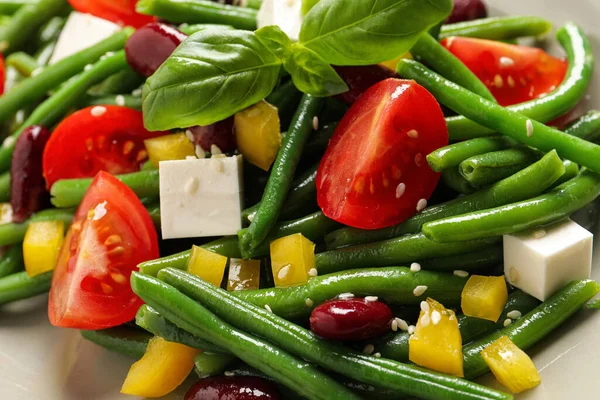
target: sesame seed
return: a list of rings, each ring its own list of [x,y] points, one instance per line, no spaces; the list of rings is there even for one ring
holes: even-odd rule
[[[423,161],[424,159],[422,154],[421,153],[417,153],[415,156],[415,164],[419,167],[421,167],[423,165]]]
[[[3,142],[2,146],[5,148],[9,148],[13,146],[15,143],[16,139],[12,136],[8,136]]]
[[[122,95],[117,95],[115,99],[115,103],[120,106],[125,106],[125,97]]]
[[[528,119],[526,122],[527,137],[532,137],[534,132],[534,127],[532,121]]]
[[[429,314],[430,313],[425,313],[420,319],[419,323],[420,323],[422,327],[427,327],[431,321]]]
[[[513,59],[508,57],[501,57],[499,61],[500,61],[501,68],[502,67],[509,67],[514,65],[515,63]]]
[[[254,218],[255,218],[256,212],[254,212],[250,214],[247,217],[247,218],[249,222],[253,222]]]
[[[315,277],[318,276],[318,270],[316,268],[312,268],[308,271],[308,275],[311,277]]]
[[[414,325],[410,325],[407,330],[408,333],[412,335],[413,334],[414,334],[416,327]]]
[[[354,294],[350,293],[342,293],[337,297],[340,299],[349,299],[354,298]]]
[[[421,265],[418,263],[412,263],[410,267],[410,271],[413,272],[417,272],[421,271]]]
[[[189,178],[185,185],[184,189],[187,194],[191,195],[197,192],[199,186],[199,182],[196,178],[190,177],[192,178]]]
[[[222,161],[218,159],[214,159],[211,163],[211,166],[215,172],[219,173],[224,171],[224,165]]]
[[[507,313],[507,317],[514,320],[519,318],[522,316],[521,312],[517,310],[514,310]]]
[[[195,148],[195,153],[197,158],[202,159],[206,158],[206,153],[204,149],[199,145],[196,145]]]
[[[398,321],[395,319],[394,319],[391,324],[391,327],[392,331],[396,332],[398,329]]]
[[[217,145],[213,144],[211,146],[211,153],[212,155],[216,155],[223,154],[221,150]]]
[[[509,318],[508,318],[504,321],[503,326],[506,327],[507,327],[512,324],[512,320]]]
[[[100,106],[96,106],[92,108],[91,111],[92,116],[97,117],[99,117],[103,115],[107,111],[106,107]]]
[[[278,274],[278,278],[281,280],[283,280],[288,274],[290,270],[291,266],[290,264],[287,264],[279,270]]]
[[[96,206],[94,210],[93,222],[99,220],[104,217],[107,213],[106,206],[108,201],[104,201]]]
[[[374,302],[378,301],[378,297],[376,296],[366,296],[365,299],[366,302]]]
[[[503,79],[498,73],[494,78],[494,85],[498,88],[502,88],[504,83]]]
[[[86,66],[85,64],[84,71],[88,71],[92,69],[93,67],[93,65],[91,64],[87,64]]]
[[[441,316],[440,312],[437,311],[433,311],[431,315],[431,320],[433,324],[433,325],[437,325],[441,320]]]
[[[377,358],[381,358],[381,353],[378,352],[374,354],[374,357]]]
[[[113,56],[115,53],[111,51],[108,52],[104,54],[108,57],[109,57]]]
[[[309,307],[313,307],[314,303],[310,298],[307,298],[305,301],[306,306]]]
[[[248,112],[248,116],[252,118],[260,116],[262,114],[262,110],[259,108],[255,107]]]
[[[420,296],[424,294],[428,287],[424,285],[419,285],[413,290],[413,294],[416,296]]]
[[[427,312],[426,313],[430,311],[430,305],[426,301],[422,301],[420,304],[420,308],[423,312]]]
[[[454,275],[458,277],[465,278],[469,276],[469,272],[461,270],[455,270],[453,273]]]
[[[318,116],[314,116],[313,121],[312,119],[312,124],[313,128],[315,131],[319,129],[319,120]]]
[[[397,199],[401,198],[404,194],[406,189],[406,185],[403,183],[401,183],[397,186],[396,191],[396,197]]]
[[[509,269],[509,279],[511,283],[517,283],[519,276],[518,270],[515,268],[513,267]]]
[[[373,353],[375,349],[374,345],[372,344],[367,344],[363,349],[363,351],[362,352],[367,355],[369,355]]]
[[[513,77],[512,76],[508,76],[507,81],[508,84],[510,88],[514,88],[516,85],[516,83]]]
[[[427,206],[427,201],[426,199],[422,199],[418,201],[416,209],[418,213],[424,210]]]
[[[187,129],[185,132],[186,137],[192,142],[194,141],[194,139],[193,132],[191,130]]]
[[[419,135],[417,130],[413,129],[407,132],[407,136],[411,137],[409,138],[417,139]]]
[[[540,230],[536,230],[533,235],[535,239],[540,239],[546,236],[547,233],[545,229],[538,229]]]
[[[31,72],[31,75],[32,77],[40,74],[43,70],[43,68],[41,67],[39,67],[35,69]]]
[[[133,96],[138,97],[142,96],[142,88],[139,88],[134,90],[133,89],[132,94]]]
[[[264,305],[265,309],[271,313],[273,312],[270,306],[266,304]]]
[[[224,371],[224,375],[228,377],[230,377],[235,376],[234,372],[230,371]]]
[[[400,318],[395,318],[395,320],[397,323],[398,328],[403,331],[408,331],[409,327],[409,326],[406,321]]]

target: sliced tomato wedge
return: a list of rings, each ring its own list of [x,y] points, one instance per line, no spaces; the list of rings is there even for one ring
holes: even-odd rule
[[[5,69],[5,65],[4,58],[1,53],[0,56],[0,95],[4,94],[6,76]]]
[[[100,172],[93,181],[77,211],[58,258],[57,266],[54,272],[50,294],[48,311],[50,322],[56,326],[80,329],[101,329],[116,326],[133,319],[142,302],[132,291],[129,279],[132,271],[137,270],[138,263],[159,257],[157,234],[149,214],[134,193],[125,185],[108,173]]]
[[[557,88],[564,80],[568,66],[566,60],[554,57],[540,49],[536,48],[509,44],[487,40],[459,37],[451,37],[443,40],[442,44],[453,54],[463,62],[490,90],[500,105],[508,106],[525,102],[544,96]]]
[[[325,215],[334,220],[350,226],[365,229],[379,229],[399,223],[415,214],[425,206],[439,180],[440,174],[431,170],[425,158],[431,152],[448,144],[448,131],[440,105],[428,91],[413,81],[390,78],[371,87],[354,103],[339,124],[320,164],[317,175],[317,193],[318,203]]]
[[[48,189],[59,179],[94,177],[100,170],[115,174],[121,174],[139,171],[140,167],[148,158],[143,141],[150,138],[163,135],[163,132],[148,132],[143,125],[143,117],[141,112],[124,107],[116,106],[96,106],[86,108],[76,112],[65,119],[57,126],[47,144],[43,156],[43,169]]]
[[[72,7],[77,11],[90,14],[119,24],[132,26],[138,28],[146,24],[154,21],[153,17],[137,13],[134,8],[139,0],[68,0]]]

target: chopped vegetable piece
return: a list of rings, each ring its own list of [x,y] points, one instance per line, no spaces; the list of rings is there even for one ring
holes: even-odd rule
[[[282,398],[275,383],[269,380],[263,378],[252,376],[219,376],[217,377],[202,379],[189,389],[185,396],[184,400],[215,400],[219,399],[254,400],[278,400]]]
[[[23,245],[23,253],[25,268],[29,277],[33,277],[55,269],[60,250],[64,241],[65,225],[63,221],[42,221],[30,223],[26,233]]]
[[[220,287],[224,274],[228,259],[225,257],[213,252],[197,246],[193,246],[187,269],[189,273],[196,275],[218,287]]]
[[[252,260],[234,259],[236,258],[230,260],[228,281],[227,286],[227,290],[231,291],[252,290],[259,289],[260,279],[260,270],[261,264],[260,260]]]
[[[258,103],[242,111],[238,112],[235,116],[235,131],[238,148],[241,154],[251,163],[266,171],[268,171],[275,159],[281,146],[280,122],[277,108],[264,101]]]
[[[188,376],[194,366],[194,357],[201,351],[180,344],[166,341],[157,336],[150,340],[146,351],[143,357],[137,362],[133,364],[121,389],[121,393],[131,395],[154,398],[163,396],[175,390]]]
[[[160,161],[175,160],[182,160],[189,156],[195,156],[195,151],[194,146],[185,133],[178,133],[145,140],[144,144],[148,153],[150,160],[157,169]]]
[[[533,362],[529,356],[517,346],[506,336],[503,336],[481,351],[481,355],[498,381],[514,393],[519,393],[537,386],[541,383],[541,378]]]
[[[315,246],[312,242],[299,233],[275,240],[270,245],[271,263],[275,287],[286,287],[300,285],[306,283],[311,275],[316,275],[314,250]]]
[[[124,25],[129,25],[138,28],[153,21],[153,17],[140,14],[135,11],[137,0],[69,0],[69,2],[74,9],[81,12],[88,13],[107,20]]]
[[[12,217],[13,213],[11,204],[9,203],[0,203],[0,225],[3,224],[7,224],[12,222]]]
[[[493,276],[482,276],[474,275],[469,278],[463,290],[461,297],[461,304],[462,310],[465,315],[497,322],[501,314],[508,299],[508,292],[504,276],[497,277]]]
[[[416,364],[436,371],[460,377],[464,377],[463,366],[462,341],[457,318],[454,311],[447,309],[435,300],[428,298],[426,302],[421,302],[421,312],[414,333],[409,340],[409,359]]]

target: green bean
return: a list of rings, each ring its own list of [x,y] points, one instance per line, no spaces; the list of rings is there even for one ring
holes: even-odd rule
[[[88,96],[83,102],[82,106],[87,107],[87,106],[104,105],[114,105],[123,106],[134,109],[140,111],[142,110],[142,101],[141,97],[130,95],[109,95],[107,96]]]
[[[287,131],[293,118],[302,96],[302,93],[296,88],[291,80],[290,80],[273,90],[273,91],[265,100],[269,103],[278,108],[278,112],[280,120],[281,130]]]
[[[89,92],[93,95],[105,96],[114,95],[131,92],[141,86],[146,79],[140,75],[128,66],[127,67],[110,76],[95,88],[94,88]]]
[[[37,34],[33,45],[36,49],[42,47],[47,44],[51,42],[55,42],[59,37],[65,25],[67,20],[66,16],[55,16],[46,22],[40,29]]]
[[[540,158],[540,152],[535,151],[523,146],[514,148],[487,153],[471,157],[463,161],[459,167],[459,172],[471,185],[479,187],[488,185],[497,182],[510,176],[532,164]]]
[[[458,193],[463,194],[469,194],[474,193],[477,189],[470,185],[466,179],[462,176],[457,168],[449,168],[443,171],[442,170],[441,180],[444,185]]]
[[[30,278],[27,273],[24,271],[4,277],[5,278],[0,278],[0,306],[15,301],[25,299],[47,292],[50,287],[52,279],[52,271]]]
[[[434,258],[418,262],[424,270],[445,271],[463,270],[466,271],[479,271],[486,268],[494,266],[501,265],[503,260],[503,246],[494,245],[477,251],[451,256]]]
[[[256,305],[263,306],[267,303],[272,311],[283,318],[292,319],[306,317],[312,310],[313,306],[307,305],[307,299],[311,300],[310,304],[318,305],[342,293],[352,293],[357,296],[377,296],[388,304],[405,305],[411,305],[418,304],[427,297],[431,297],[447,305],[460,305],[460,295],[467,280],[450,274],[428,271],[423,271],[416,273],[411,272],[409,268],[401,267],[385,267],[345,271],[311,278],[306,284],[287,288],[273,288],[234,292],[235,296]],[[428,286],[424,294],[417,296],[413,292],[417,286]]]
[[[578,165],[574,163],[569,160],[564,160],[563,163],[565,169],[565,173],[555,182],[551,185],[550,190],[574,178],[579,175],[580,169]]]
[[[10,172],[6,172],[2,174],[0,174],[0,202],[6,202],[10,201]]]
[[[62,208],[78,206],[83,198],[93,179],[94,178],[82,178],[80,179],[68,179],[56,181],[52,187],[50,192],[52,196],[52,204],[57,207]],[[153,198],[158,197],[159,191],[159,174],[158,170],[150,170],[115,176],[121,181],[134,191],[139,198],[149,197]]]
[[[411,53],[415,59],[422,61],[431,67],[443,76],[461,86],[491,101],[496,102],[494,97],[484,83],[461,61],[456,57],[429,34],[423,34],[411,49]]]
[[[205,378],[217,375],[220,375],[237,359],[233,356],[203,352],[197,355],[194,360],[195,367],[195,371],[200,378]]]
[[[191,304],[183,309],[184,303],[178,299],[165,306],[171,313],[184,314],[192,306],[201,307],[195,300],[229,322],[279,345],[298,356],[326,369],[331,370],[356,380],[383,388],[396,390],[400,393],[426,399],[509,399],[513,397],[461,379],[433,372],[414,366],[404,364],[355,352],[341,345],[317,338],[313,333],[282,318],[268,311],[263,307],[257,306],[244,301],[195,277],[180,271],[170,269],[159,272],[159,277],[170,285],[174,285],[186,295],[173,290],[184,299],[191,300],[184,295],[192,296]],[[143,281],[148,286],[145,291],[137,290],[144,300],[150,300],[151,306],[160,301],[170,287],[157,284],[150,286],[151,278],[136,274],[133,280],[134,288]],[[153,290],[164,295],[151,298],[147,295]]]
[[[545,302],[510,325],[486,337],[463,347],[464,365],[464,371],[466,379],[473,379],[487,372],[488,368],[480,353],[484,349],[502,336],[507,336],[516,345],[523,350],[526,350],[542,339],[553,330],[559,326],[600,291],[600,286],[594,281],[586,280],[572,282]]]
[[[33,71],[35,71],[39,66],[36,60],[25,52],[16,52],[9,55],[6,59],[6,65],[9,65],[16,69],[23,77],[28,77],[32,75]]]
[[[83,72],[77,77],[69,81],[58,90],[55,94],[38,106],[21,127],[21,128],[11,136],[16,140],[25,128],[32,125],[52,126],[60,120],[68,110],[79,103],[81,98],[90,87],[122,69],[128,67],[123,50],[113,55],[97,62],[91,69]],[[24,81],[8,93],[0,97],[0,121],[27,104],[40,94],[40,90],[46,90],[46,86],[55,87],[50,85],[58,76],[67,79],[66,71],[77,72],[73,66],[78,62],[90,59],[90,55],[96,55],[99,49],[106,49],[110,43],[113,48],[119,39],[121,46],[127,36],[124,32],[129,28],[125,28],[121,33],[93,47],[76,54],[78,58],[74,60],[70,57],[47,68],[38,74]],[[9,146],[1,146],[0,151],[0,171],[6,171],[9,167],[15,143]],[[42,83],[37,79],[42,76],[49,80]],[[11,109],[11,113],[4,113],[7,109]],[[70,61],[64,65],[63,61]]]
[[[592,201],[600,195],[600,175],[585,169],[579,176],[536,198],[499,207],[446,218],[424,224],[422,230],[427,237],[439,243],[459,242],[520,232],[535,227],[551,223],[563,219]]]
[[[355,395],[314,367],[293,356],[264,340],[239,330],[218,317],[193,300],[187,297],[172,287],[163,283],[155,278],[134,272],[131,279],[132,288],[146,303],[179,327],[202,339],[209,341],[229,350],[243,361],[280,382],[309,398],[326,400],[359,399]]]
[[[481,19],[444,25],[441,30],[440,39],[446,38],[452,36],[456,36],[471,37],[492,40],[509,40],[524,37],[548,35],[552,28],[552,23],[542,18],[534,16],[508,16],[506,17],[497,17]]]
[[[5,277],[21,271],[24,269],[23,258],[22,246],[18,244],[9,248],[4,255],[5,256],[0,257],[0,279]]]
[[[11,15],[13,14],[22,7],[26,5],[32,5],[37,4],[40,0],[0,0],[0,15]]]
[[[247,229],[239,233],[241,253],[247,259],[265,240],[276,223],[287,195],[290,189],[293,177],[307,141],[313,130],[313,118],[318,114],[324,100],[308,95],[304,95],[292,122],[291,127],[283,141],[282,146],[272,167],[270,176],[261,201],[261,205],[256,212],[252,222]]]
[[[510,294],[510,295],[502,313],[497,322],[490,321],[472,317],[468,317],[462,314],[458,314],[458,322],[463,344],[463,346],[474,340],[495,330],[501,329],[508,313],[515,310],[525,315],[539,305],[539,301],[519,290]],[[407,332],[402,332],[389,335],[380,342],[374,343],[375,347],[375,351],[380,353],[382,357],[404,362],[409,361],[409,344],[410,334]]]
[[[153,222],[156,227],[160,227],[161,223],[160,208],[159,204],[148,204],[150,205],[146,205],[146,209]]]
[[[54,16],[62,13],[67,8],[67,3],[63,0],[39,0],[38,2],[20,7],[14,14],[9,24],[0,31],[0,50],[5,56],[10,54],[23,46],[41,25]]]
[[[431,168],[437,172],[441,172],[447,169],[459,166],[461,162],[470,157],[482,154],[506,149],[514,146],[516,142],[509,138],[501,136],[487,137],[476,138],[452,144],[434,151],[427,156],[427,160]]]
[[[246,7],[255,9],[259,10],[263,2],[263,0],[247,0],[246,3]]]
[[[136,6],[136,11],[142,14],[151,15],[175,23],[187,23],[192,24],[205,23],[229,25],[239,29],[252,30],[256,30],[256,24],[257,10],[251,8],[247,8],[217,3],[205,0],[139,0]]]
[[[205,340],[203,340],[183,330],[167,320],[152,308],[146,305],[142,305],[136,316],[135,322],[140,327],[156,336],[160,336],[167,341],[179,343],[196,349],[212,351],[220,353],[228,353],[227,351]]]
[[[14,245],[23,242],[29,223],[43,221],[53,221],[58,220],[63,221],[67,224],[70,224],[73,218],[75,211],[74,209],[47,209],[39,212],[31,216],[30,219],[21,224],[7,223],[9,224],[0,224],[0,246]]]
[[[324,126],[316,132],[313,135],[309,140],[305,148],[305,154],[310,156],[317,155],[322,155],[325,151],[337,127],[338,123],[336,122]]]
[[[596,298],[598,299],[593,299],[586,303],[586,307],[592,309],[600,309],[600,299]]]
[[[600,111],[592,110],[587,113],[568,126],[565,130],[565,132],[573,136],[581,138],[585,140],[594,142],[600,139]]]
[[[539,161],[509,177],[475,193],[427,208],[421,213],[397,225],[387,228],[369,231],[352,228],[342,228],[326,236],[326,242],[329,249],[350,245],[370,242],[398,237],[404,234],[420,232],[423,225],[428,222],[469,212],[497,207],[532,198],[541,194],[563,175],[565,171],[563,162],[553,150]]]
[[[591,81],[594,65],[594,60],[589,40],[579,28],[573,23],[569,23],[557,31],[557,37],[559,41],[566,50],[569,63],[569,67],[565,78],[556,90],[541,98],[509,107],[505,110],[506,116],[512,111],[522,114],[520,128],[524,137],[525,129],[525,117],[544,123],[549,122],[569,112],[582,100],[586,93]],[[495,135],[494,130],[499,130],[497,125],[490,129],[468,119],[468,115],[451,117],[446,118],[451,141],[457,141],[482,136]],[[472,109],[472,102],[465,99],[461,93],[456,100],[469,105],[465,107],[483,114],[482,116],[488,117],[488,105],[481,104]],[[401,75],[408,79],[415,71],[408,72],[414,64],[402,61],[399,65]],[[424,71],[420,71],[417,75],[421,79]],[[452,85],[452,89],[456,89],[456,85]],[[441,99],[434,93],[437,99]],[[443,82],[438,80],[437,84]],[[549,143],[551,148],[553,143]]]
[[[296,220],[279,223],[272,232],[268,240],[252,254],[252,258],[266,257],[269,253],[269,242],[278,238],[283,237],[297,233],[302,233],[304,236],[313,241],[318,241],[326,234],[340,226],[340,225],[324,216],[321,211]],[[149,275],[156,276],[159,270],[170,267],[180,269],[186,269],[191,250],[188,250],[177,254],[139,264],[140,271]],[[200,246],[206,249],[230,258],[241,258],[237,237],[225,237]],[[0,230],[0,238],[2,237]]]
[[[123,327],[116,327],[103,330],[92,331],[88,330],[84,330],[80,331],[82,337],[102,347],[111,351],[138,359],[142,358],[146,350],[148,343],[152,336],[146,332],[138,329]]]

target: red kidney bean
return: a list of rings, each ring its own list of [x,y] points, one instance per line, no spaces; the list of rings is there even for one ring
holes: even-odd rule
[[[126,56],[128,63],[135,71],[144,76],[148,77],[152,75],[173,52],[181,42],[187,38],[186,34],[168,25],[160,23],[151,23],[137,30],[128,40],[125,47]]]
[[[196,126],[187,129],[192,133],[194,144],[200,146],[206,151],[210,151],[212,145],[216,145],[224,153],[230,152],[236,149],[236,143],[234,131],[234,117],[230,117],[222,121],[206,126]]]
[[[314,309],[310,318],[310,326],[312,331],[316,334],[326,339],[348,341],[369,339],[380,336],[386,333],[390,328],[390,324],[393,318],[392,310],[385,304],[379,301],[366,298],[354,298],[350,299],[335,299],[324,303]]]
[[[40,126],[31,126],[26,128],[16,141],[12,157],[11,170],[11,203],[13,211],[13,223],[21,223],[25,221],[35,212],[48,205],[49,197],[43,175],[42,162],[43,151],[50,136],[50,132],[47,128]]]
[[[453,11],[451,15],[447,21],[447,23],[452,23],[464,21],[468,21],[482,18],[486,18],[488,15],[487,8],[483,0],[454,0],[454,6]]]
[[[369,66],[364,66],[342,67],[338,66],[334,67],[339,76],[345,81],[350,90],[335,97],[347,104],[353,104],[367,89],[383,80],[396,76],[395,72],[387,68],[380,65],[371,65]]]
[[[214,377],[202,379],[189,389],[185,396],[184,400],[279,400],[281,397],[277,388],[273,383],[265,379],[256,377],[226,377]]]

